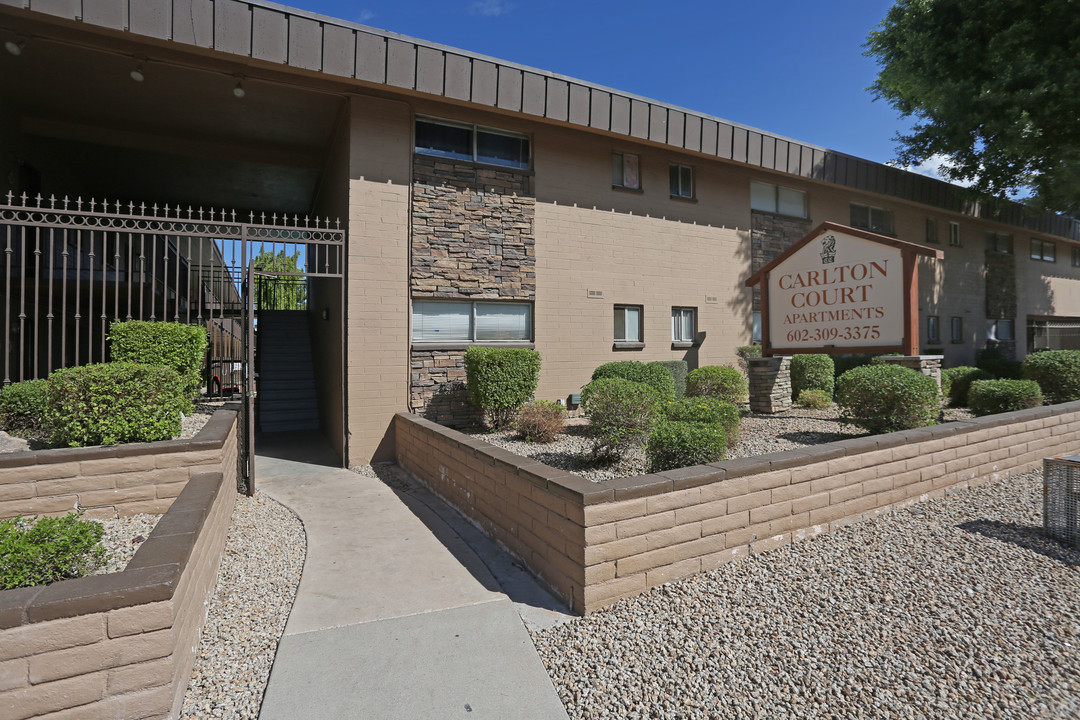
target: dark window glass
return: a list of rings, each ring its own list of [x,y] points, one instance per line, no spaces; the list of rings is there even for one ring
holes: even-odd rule
[[[487,132],[478,129],[477,138],[477,161],[519,168],[527,168],[529,164],[529,144],[526,138]]]
[[[458,159],[473,160],[472,147],[472,132],[470,128],[420,121],[416,122],[416,151],[423,153]]]

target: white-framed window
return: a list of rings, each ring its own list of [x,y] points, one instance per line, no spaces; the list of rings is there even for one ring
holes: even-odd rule
[[[850,203],[851,227],[866,229],[873,232],[891,235],[893,233],[892,216],[890,210],[857,203]]]
[[[1013,254],[1013,237],[1011,234],[999,233],[988,231],[986,234],[987,252],[998,254]]]
[[[614,305],[614,341],[618,343],[643,343],[643,307],[634,305]]]
[[[632,190],[640,190],[640,155],[618,152],[612,152],[612,183],[613,187]]]
[[[987,320],[987,339],[991,341],[1007,342],[1014,340],[1014,321],[1011,319],[1001,319],[997,320]]]
[[[685,343],[694,342],[696,335],[696,308],[684,307],[672,307],[672,342],[681,343]]]
[[[530,167],[530,141],[525,135],[471,124],[423,117],[418,117],[415,124],[415,153],[523,169]]]
[[[1033,260],[1054,263],[1056,262],[1056,247],[1054,242],[1035,239],[1031,239],[1030,248],[1030,258]]]
[[[950,246],[961,246],[960,225],[958,222],[949,221],[949,242]]]
[[[951,319],[951,343],[958,344],[963,342],[963,318],[959,316],[953,316]]]
[[[671,164],[669,169],[670,185],[670,194],[672,197],[690,199],[694,197],[693,178],[693,167],[676,164]]]
[[[762,343],[762,314],[759,310],[752,313],[752,343]]]
[[[767,183],[752,181],[750,185],[751,193],[751,209],[761,211],[802,218],[807,218],[807,194],[804,192]]]
[[[940,343],[940,321],[938,316],[927,316],[927,340],[928,344],[936,344]]]
[[[412,341],[417,343],[434,342],[475,342],[482,343],[529,342],[532,338],[532,305],[528,303],[511,303],[491,301],[470,301],[417,299],[412,301]]]
[[[926,242],[931,243],[938,243],[939,241],[938,237],[936,219],[932,218],[926,218],[925,228]]]
[[[1080,247],[1073,246],[1071,250],[1071,265],[1074,267],[1080,267]]]

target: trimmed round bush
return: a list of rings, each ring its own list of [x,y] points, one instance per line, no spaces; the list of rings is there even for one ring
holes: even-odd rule
[[[205,328],[198,326],[174,322],[140,321],[114,321],[110,327],[108,336],[111,361],[164,366],[172,369],[180,375],[185,384],[185,393],[188,399],[184,412],[190,412],[192,408],[191,402],[201,386],[208,340]]]
[[[23,432],[39,430],[42,426],[47,404],[47,380],[32,380],[15,383],[0,389],[0,428],[8,431]]]
[[[727,401],[714,398],[700,397],[688,397],[663,404],[663,415],[668,421],[717,424],[723,427],[728,438],[729,446],[737,443],[741,419],[738,408],[733,404]]]
[[[984,380],[993,379],[992,375],[986,371],[976,367],[968,366],[959,366],[953,368],[949,368],[942,371],[942,394],[950,405],[957,407],[967,406],[968,402],[967,396],[971,383],[977,380]]]
[[[801,408],[808,409],[826,409],[833,405],[831,394],[822,390],[814,389],[804,389],[799,394],[795,401],[795,405]]]
[[[687,389],[686,393],[688,397],[712,397],[738,405],[744,403],[748,400],[748,381],[737,369],[726,366],[705,366],[691,371],[687,376]]]
[[[798,398],[803,390],[820,390],[831,396],[834,390],[834,364],[832,358],[826,354],[796,354],[791,358],[790,373],[793,398]]]
[[[726,433],[721,425],[714,423],[686,422],[663,420],[657,424],[649,436],[646,451],[649,473],[721,461],[725,458],[727,443]]]
[[[874,356],[866,355],[835,355],[832,357],[834,364],[834,379],[838,379],[844,373],[856,367],[861,367],[872,363]]]
[[[57,370],[50,377],[47,390],[48,404],[45,416],[45,427],[52,445],[73,447],[166,440],[178,435],[181,429],[181,413],[190,401],[185,380],[171,368],[122,362],[112,362]]]
[[[1002,379],[1000,380],[977,380],[971,383],[968,395],[969,406],[974,415],[982,416],[1042,406],[1043,396],[1038,383],[1032,380],[1018,380]]]
[[[995,378],[1002,379],[1022,379],[1022,363],[1008,358],[1002,350],[996,347],[987,347],[977,351],[975,366],[988,372]]]
[[[688,372],[688,363],[683,360],[676,360],[674,361],[660,361],[660,364],[667,368],[673,377],[675,397],[681,398],[685,396],[686,386],[686,379]]]
[[[836,398],[843,421],[874,433],[884,433],[926,426],[935,424],[940,408],[937,381],[915,370],[895,365],[880,364],[857,367],[844,373],[837,381]]]
[[[541,364],[541,355],[535,350],[520,348],[471,347],[465,352],[466,388],[470,401],[484,414],[486,422],[495,427],[504,427],[512,421],[518,409],[533,397],[537,386]]]
[[[615,377],[597,379],[585,386],[582,391],[582,405],[590,420],[589,432],[593,439],[593,456],[600,458],[620,457],[631,445],[642,443],[647,437],[660,413],[660,396],[652,386]]]
[[[1048,350],[1028,355],[1022,364],[1023,379],[1036,381],[1049,404],[1056,404],[1080,399],[1080,350]]]
[[[565,428],[566,414],[565,408],[557,403],[543,400],[534,400],[524,404],[519,410],[515,419],[515,428],[526,441],[540,443],[550,443],[554,441],[557,435],[563,432]]]
[[[675,379],[672,372],[661,362],[617,361],[604,364],[596,368],[593,373],[591,380],[616,377],[631,381],[645,384],[654,388],[658,393],[661,399],[674,399],[676,395]]]

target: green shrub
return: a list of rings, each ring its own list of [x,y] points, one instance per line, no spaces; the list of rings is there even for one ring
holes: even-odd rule
[[[833,405],[831,394],[823,390],[813,389],[805,389],[800,392],[795,402],[796,406],[807,409],[826,409]]]
[[[47,380],[32,380],[12,384],[0,390],[0,429],[12,431],[38,431],[42,426],[47,400]]]
[[[103,532],[102,524],[81,520],[82,510],[60,517],[43,517],[35,521],[18,517],[0,521],[0,590],[42,585],[87,574],[101,566],[107,559],[105,551],[100,542]]]
[[[969,406],[974,415],[981,416],[1042,406],[1043,397],[1038,383],[1033,380],[1017,380],[1003,379],[1001,380],[976,380],[971,383],[968,396]]]
[[[723,427],[716,423],[685,422],[664,420],[658,423],[649,436],[646,451],[649,472],[660,472],[666,470],[721,461],[725,458],[727,438]]]
[[[661,365],[668,369],[672,376],[674,384],[674,392],[676,398],[681,398],[685,396],[686,386],[686,380],[688,372],[688,362],[681,360],[673,361],[660,361]]]
[[[993,379],[992,375],[986,371],[972,366],[959,366],[953,368],[949,368],[942,371],[942,394],[952,406],[959,407],[968,406],[967,398],[970,385],[973,381],[980,380]]]
[[[1056,404],[1080,399],[1080,350],[1049,350],[1028,355],[1022,364],[1023,378],[1036,381],[1049,404]]]
[[[465,354],[466,384],[468,395],[472,403],[484,413],[486,422],[496,427],[503,427],[511,422],[518,408],[533,397],[537,386],[541,364],[541,355],[534,350],[515,348],[470,347]]]
[[[843,374],[849,370],[871,364],[875,356],[867,355],[833,355],[834,367],[834,378],[838,378]]]
[[[902,357],[904,354],[897,352],[888,353],[872,356],[869,361],[869,364],[874,365],[882,365],[887,364],[885,358],[890,357]]]
[[[652,386],[616,377],[593,380],[582,389],[583,408],[590,418],[590,433],[593,438],[593,456],[600,458],[620,457],[630,446],[643,442],[651,430],[659,413],[661,400],[658,392]]]
[[[738,346],[736,349],[737,360],[739,367],[743,373],[748,375],[749,369],[748,360],[762,357],[762,347],[758,344],[752,344],[750,345]]]
[[[175,371],[167,367],[120,362],[69,368],[55,371],[49,379],[45,425],[51,444],[61,446],[106,445],[129,442],[144,442],[170,439],[180,432],[182,411],[190,401],[185,382]]]
[[[526,441],[540,443],[550,443],[554,441],[557,435],[563,432],[565,428],[566,414],[565,408],[557,403],[543,400],[534,400],[524,404],[518,412],[514,423],[517,430]]]
[[[737,369],[726,366],[705,366],[691,371],[687,377],[687,397],[712,397],[730,402],[737,405],[744,403],[748,400],[748,381]]]
[[[1003,379],[1022,379],[1022,364],[1018,361],[1009,359],[999,347],[988,347],[979,350],[976,354],[975,366],[990,373],[994,378]]]
[[[730,445],[734,445],[738,440],[739,428],[741,420],[738,408],[733,404],[727,401],[708,397],[689,397],[663,403],[663,414],[666,420],[677,422],[704,423],[718,424],[724,428]]]
[[[790,368],[792,391],[792,397],[797,399],[803,390],[819,390],[825,392],[831,397],[834,390],[834,364],[832,358],[826,354],[797,354],[792,357]]]
[[[836,401],[842,412],[841,416],[844,421],[862,428],[872,433],[885,433],[935,424],[940,408],[937,382],[932,378],[905,367],[881,364],[857,367],[844,373],[837,381]]]
[[[631,381],[645,384],[654,388],[663,400],[676,398],[675,382],[672,372],[660,362],[617,361],[604,364],[595,369],[591,379],[595,380],[616,377]]]
[[[115,362],[127,362],[168,367],[177,372],[185,383],[185,393],[189,400],[196,395],[201,385],[207,346],[207,333],[204,327],[171,322],[135,321],[117,321],[112,323],[108,335],[111,360]],[[184,412],[190,412],[191,406],[189,402]]]

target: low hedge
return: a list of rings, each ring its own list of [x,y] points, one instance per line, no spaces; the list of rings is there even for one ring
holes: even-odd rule
[[[826,354],[796,354],[791,358],[790,370],[792,397],[797,399],[803,390],[819,390],[825,392],[831,397],[834,391],[834,364],[832,358]]]
[[[691,371],[687,377],[687,389],[686,393],[688,397],[711,397],[739,405],[746,402],[748,398],[748,381],[737,369],[726,366],[705,366]]]
[[[649,473],[722,461],[725,457],[727,445],[726,433],[721,425],[715,423],[687,422],[665,420],[658,423],[649,436],[646,448]]]
[[[647,438],[659,414],[661,399],[655,387],[617,377],[609,377],[592,381],[582,389],[582,406],[590,419],[589,432],[593,439],[592,455],[598,458],[621,457],[630,446],[643,442]]]
[[[83,446],[166,440],[178,435],[181,428],[181,413],[190,402],[185,380],[171,368],[123,362],[114,362],[56,370],[48,381],[45,427],[51,444],[58,446]]]
[[[59,517],[42,517],[34,521],[18,517],[0,521],[0,590],[43,585],[88,574],[106,562],[107,556],[101,543],[104,527],[99,523],[81,520],[82,510]]]
[[[994,347],[988,347],[979,350],[976,354],[975,366],[990,373],[995,379],[1022,379],[1022,363],[1008,358],[1000,348]]]
[[[201,386],[208,340],[205,328],[176,322],[136,321],[116,321],[111,324],[108,336],[111,361],[163,366],[173,369],[183,380],[188,403],[184,412],[191,412],[190,400],[195,397]]]
[[[833,405],[831,394],[822,390],[812,389],[806,389],[801,391],[795,401],[795,406],[806,409],[827,409]]]
[[[843,421],[874,433],[884,433],[926,426],[935,424],[940,410],[937,381],[913,369],[889,364],[873,364],[848,370],[837,380],[836,399]]]
[[[960,366],[943,370],[941,375],[942,387],[942,394],[949,404],[955,407],[967,406],[968,402],[967,397],[970,386],[973,381],[993,379],[992,375],[986,371],[976,367],[968,366]]]
[[[595,369],[591,379],[595,380],[615,377],[648,385],[654,388],[658,393],[661,399],[667,400],[676,398],[676,387],[673,373],[662,362],[616,361],[603,364]]]
[[[1039,384],[1032,380],[1021,380],[1001,379],[999,380],[976,380],[971,383],[968,395],[969,408],[976,417],[1042,406],[1043,397]]]
[[[533,397],[537,387],[541,365],[541,356],[537,351],[523,348],[470,347],[465,353],[466,387],[470,401],[484,413],[486,422],[496,427],[503,427],[512,421],[517,410]]]
[[[676,360],[672,361],[660,361],[661,365],[668,369],[672,376],[674,384],[675,397],[680,398],[684,397],[686,392],[686,380],[688,372],[688,363],[683,360]]]
[[[1080,350],[1047,350],[1028,355],[1021,365],[1023,378],[1037,382],[1048,404],[1056,404],[1080,399]]]
[[[45,415],[47,400],[47,380],[31,380],[15,383],[0,389],[0,429],[18,432],[32,432],[41,429]]]
[[[718,424],[724,428],[730,445],[734,445],[738,440],[739,430],[741,419],[738,408],[733,404],[727,401],[714,398],[698,397],[689,397],[665,403],[663,407],[664,419],[675,422],[684,422]]]

